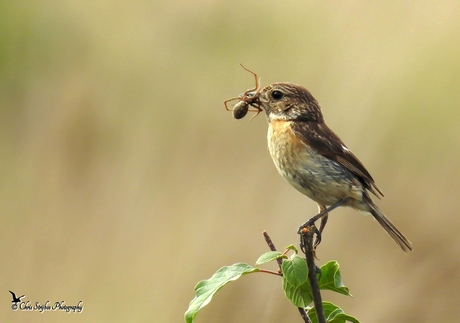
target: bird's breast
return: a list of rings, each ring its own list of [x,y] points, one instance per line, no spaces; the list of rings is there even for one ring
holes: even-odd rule
[[[277,168],[282,169],[290,167],[295,167],[298,162],[297,159],[306,160],[310,158],[305,145],[294,133],[291,126],[292,121],[276,120],[278,121],[273,121],[269,124],[268,135],[268,143],[271,156]]]
[[[311,154],[307,148],[306,144],[301,141],[294,133],[291,126],[292,121],[277,120],[270,123],[268,131],[268,141],[269,151],[275,165],[280,174],[294,186],[299,190],[306,189],[303,187],[299,187],[300,181],[304,181],[302,173],[303,173],[303,169],[314,167],[314,165],[310,165],[313,161]]]
[[[330,205],[345,197],[349,196],[355,198],[359,198],[362,193],[362,187],[353,175],[339,164],[320,154],[295,134],[292,128],[292,121],[276,120],[269,123],[268,134],[268,145],[270,154],[279,173],[296,189],[310,198],[323,205]]]

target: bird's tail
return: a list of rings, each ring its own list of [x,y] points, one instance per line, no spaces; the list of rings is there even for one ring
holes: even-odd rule
[[[370,205],[370,213],[400,247],[403,251],[407,253],[412,250],[412,244],[392,223],[379,209],[372,201],[368,202],[369,207]]]

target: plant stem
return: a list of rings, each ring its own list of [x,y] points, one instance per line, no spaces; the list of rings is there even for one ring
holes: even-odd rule
[[[271,251],[277,251],[277,250],[270,237],[266,231],[263,231],[263,233],[265,240]],[[305,323],[312,323],[307,314],[304,308],[300,307],[298,307],[298,310]],[[282,277],[282,259],[278,258],[277,260],[276,258],[279,268],[280,274]]]
[[[320,291],[316,275],[315,255],[315,251],[313,247],[313,238],[314,234],[317,230],[313,225],[303,228],[301,232],[301,243],[302,249],[305,253],[307,265],[309,270],[308,277],[312,292],[313,300],[316,312],[318,323],[326,323],[323,305]]]

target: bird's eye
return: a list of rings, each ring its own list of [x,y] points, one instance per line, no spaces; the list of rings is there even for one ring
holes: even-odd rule
[[[271,97],[275,100],[279,100],[283,98],[284,94],[280,91],[276,90],[271,93]]]

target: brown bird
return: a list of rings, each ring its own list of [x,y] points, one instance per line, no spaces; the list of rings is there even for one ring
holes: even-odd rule
[[[279,173],[297,190],[316,202],[319,206],[320,214],[316,219],[321,218],[320,233],[325,227],[327,220],[328,212],[339,206],[348,206],[364,212],[370,213],[402,249],[407,252],[412,250],[411,242],[404,236],[380,210],[374,203],[370,197],[369,192],[380,198],[383,194],[374,181],[370,174],[359,160],[346,146],[342,141],[325,123],[319,104],[307,89],[299,85],[288,83],[275,83],[267,86],[261,90],[257,84],[253,92],[247,91],[238,98],[245,105],[255,107],[260,111],[265,111],[269,126],[268,131],[268,145],[270,154]]]

